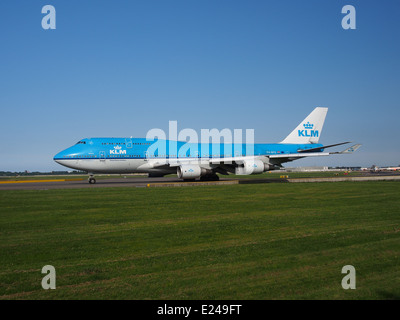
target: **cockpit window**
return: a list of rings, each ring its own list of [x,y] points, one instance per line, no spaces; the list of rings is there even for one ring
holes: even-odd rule
[[[80,141],[75,144],[86,144],[86,142],[84,141]]]

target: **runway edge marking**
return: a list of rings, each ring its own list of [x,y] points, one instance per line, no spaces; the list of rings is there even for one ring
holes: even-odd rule
[[[239,184],[239,180],[232,180],[228,181],[215,181],[195,182],[180,182],[160,183],[153,183],[147,184],[147,187],[178,187],[199,186],[220,185],[230,185]]]
[[[0,184],[6,184],[23,183],[36,183],[53,182],[57,182],[74,181],[81,181],[84,179],[53,179],[51,180],[29,180],[11,181],[0,181]]]

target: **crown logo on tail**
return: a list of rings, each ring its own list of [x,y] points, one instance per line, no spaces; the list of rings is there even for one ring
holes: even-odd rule
[[[308,121],[307,123],[303,124],[304,128],[307,129],[313,129],[314,125],[309,123]]]

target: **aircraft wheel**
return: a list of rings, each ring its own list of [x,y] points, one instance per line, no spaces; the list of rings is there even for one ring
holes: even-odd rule
[[[94,178],[89,178],[88,181],[90,184],[95,184],[96,183],[96,179]]]
[[[219,181],[219,176],[215,174],[209,174],[207,175],[201,176],[200,180],[203,181]]]

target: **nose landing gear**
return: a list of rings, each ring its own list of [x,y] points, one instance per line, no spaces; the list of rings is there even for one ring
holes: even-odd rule
[[[96,183],[96,179],[95,179],[93,174],[90,174],[88,180],[89,184],[95,184]]]

